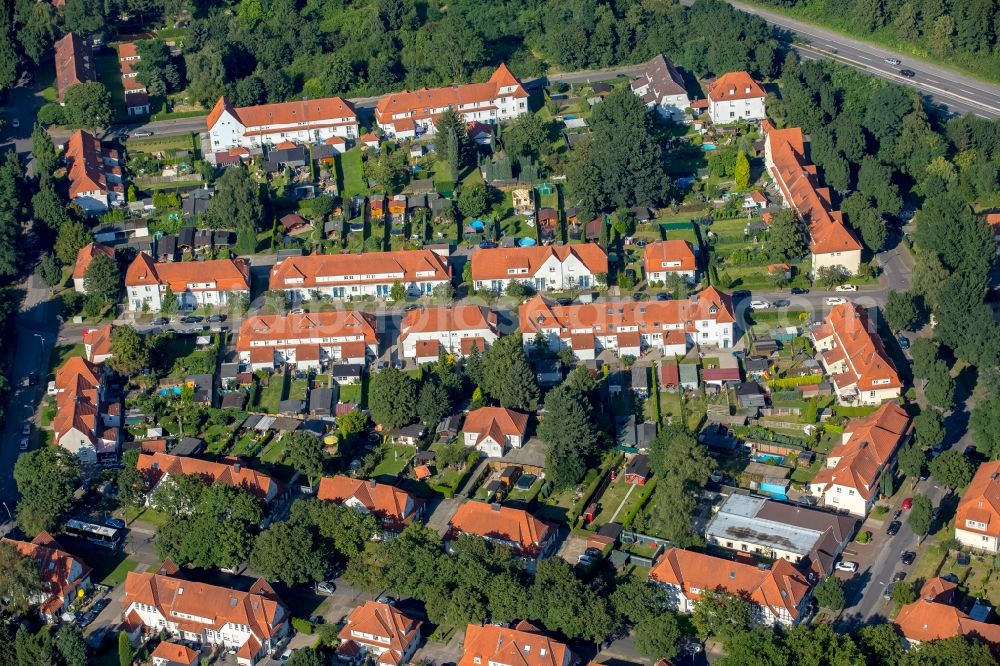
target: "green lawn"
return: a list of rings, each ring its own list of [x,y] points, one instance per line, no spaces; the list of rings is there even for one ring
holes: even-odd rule
[[[373,479],[382,476],[395,477],[401,473],[416,452],[414,447],[406,445],[386,445],[382,461],[376,466],[372,473]]]
[[[616,520],[620,521],[629,513],[632,508],[638,504],[643,495],[643,487],[627,484],[622,474],[616,481],[610,484],[598,501],[600,505],[600,510],[592,525],[595,529],[600,526],[610,521],[624,499],[628,494],[628,500],[618,513]],[[631,494],[628,493],[631,488]]]
[[[157,528],[163,525],[169,520],[170,516],[147,507],[137,516],[132,519],[132,521],[152,526]]]
[[[163,151],[185,150],[193,152],[198,149],[198,139],[196,133],[172,136],[145,138],[130,138],[126,143],[127,148],[133,152],[138,152],[153,153]]]
[[[544,482],[542,479],[538,479],[526,490],[521,490],[515,487],[509,494],[507,497],[507,501],[518,501],[529,502],[536,497]]]
[[[286,453],[286,438],[273,441],[262,450],[259,456],[260,460],[264,462],[276,464],[280,463],[284,460]]]
[[[367,195],[369,191],[364,179],[362,153],[360,148],[356,147],[338,156],[338,161],[343,180],[343,196],[345,200],[355,195]]]
[[[96,58],[96,68],[99,82],[103,84],[110,94],[112,117],[119,119],[124,118],[126,114],[124,103],[125,94],[122,83],[120,65],[116,51],[112,50],[111,55],[100,56]]]
[[[259,397],[257,407],[259,411],[271,414],[276,414],[279,409],[279,404],[282,399],[283,391],[284,376],[278,375],[272,375],[267,386],[262,386],[259,392]]]
[[[101,584],[113,586],[123,583],[128,572],[135,570],[139,562],[129,559],[125,559],[121,561],[99,581]]]
[[[85,346],[81,343],[70,345],[59,345],[54,348],[51,354],[50,358],[48,378],[50,380],[54,379],[55,371],[59,368],[70,358],[74,356],[84,357],[85,353]]]
[[[287,399],[292,399],[305,400],[307,395],[309,384],[309,379],[293,379],[291,382],[288,394]]]
[[[362,398],[362,386],[360,382],[356,384],[347,384],[339,386],[339,401],[347,403],[361,404]]]

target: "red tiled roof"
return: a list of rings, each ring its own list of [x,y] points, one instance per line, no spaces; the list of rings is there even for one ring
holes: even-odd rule
[[[942,640],[960,635],[979,638],[986,642],[995,650],[1000,644],[1000,625],[992,624],[973,620],[960,610],[947,604],[920,599],[902,607],[895,620],[895,625],[903,636],[912,641],[924,642]]]
[[[377,324],[373,315],[356,310],[335,310],[284,315],[255,315],[243,320],[237,336],[236,347],[239,351],[276,348],[296,345],[303,341],[318,342],[322,340],[339,341],[343,344],[355,339],[365,345],[378,343]],[[266,342],[271,344],[264,346],[252,344]],[[338,344],[332,342],[323,344]]]
[[[446,259],[429,250],[403,250],[399,251],[369,253],[361,254],[313,255],[287,258],[271,270],[270,287],[276,289],[291,287],[300,288],[313,288],[319,286],[329,286],[334,283],[317,280],[321,276],[354,276],[349,280],[345,279],[338,284],[357,284],[383,282],[397,279],[404,283],[415,281],[438,281],[450,279],[450,271]],[[391,274],[400,276],[396,278],[375,277],[367,278],[363,276],[370,275],[382,276]],[[298,279],[302,282],[286,282]]]
[[[487,434],[500,444],[504,444],[508,436],[515,436],[524,437],[527,429],[528,416],[509,409],[497,407],[484,407],[471,411],[466,417],[463,428],[464,433],[478,433],[477,445]]]
[[[479,666],[487,664],[507,664],[513,666],[562,666],[574,663],[574,655],[566,645],[548,637],[537,628],[526,622],[521,622],[513,629],[495,625],[477,625],[471,624],[467,626],[463,648],[464,652],[458,666]]]
[[[856,383],[860,391],[901,388],[902,382],[877,332],[863,309],[850,302],[845,302],[832,308],[824,319],[824,325],[813,332],[813,340],[821,340],[833,334],[836,344],[827,354],[827,365],[845,360],[848,366],[847,385]]]
[[[168,641],[162,641],[150,655],[153,660],[162,659],[169,663],[187,666],[193,666],[197,664],[199,659],[199,654],[189,647]]]
[[[712,101],[717,102],[749,99],[766,97],[766,91],[745,71],[737,71],[724,74],[706,86],[708,98]]]
[[[79,250],[77,256],[72,275],[73,279],[84,279],[86,271],[94,257],[101,255],[107,256],[114,261],[115,253],[114,249],[99,243],[92,242]]]
[[[524,510],[515,508],[475,501],[470,501],[461,505],[448,523],[453,535],[469,534],[515,544],[518,551],[524,555],[534,556],[540,552],[544,544],[551,536],[553,531],[551,527]]]
[[[55,58],[56,80],[59,101],[62,101],[66,90],[73,85],[97,80],[93,53],[91,48],[84,40],[74,33],[69,33],[54,43]]]
[[[956,513],[955,526],[960,529],[1000,538],[1000,461],[986,461],[979,466],[973,479],[961,498]],[[978,523],[985,524],[984,528],[970,526],[968,520]]]
[[[320,481],[317,493],[318,499],[351,506],[359,505],[378,518],[383,525],[397,529],[401,529],[413,521],[419,507],[417,500],[407,492],[393,486],[372,480],[356,479],[342,475],[337,475],[332,477],[323,477]]]
[[[371,647],[387,648],[392,654],[392,659],[384,663],[401,664],[403,654],[407,652],[412,642],[418,639],[421,622],[409,617],[391,605],[374,601],[367,601],[363,605],[353,609],[346,619],[346,624],[337,635],[343,643],[354,642]],[[359,634],[365,634],[373,637],[371,639]],[[378,640],[380,637],[388,641]]]
[[[694,271],[696,267],[696,260],[691,242],[683,240],[667,240],[654,242],[646,246],[644,253],[644,265],[647,277],[652,273],[663,272],[681,272]]]
[[[697,599],[705,590],[722,591],[741,596],[745,595],[760,606],[771,609],[776,616],[779,610],[785,610],[793,619],[799,615],[799,605],[808,594],[811,585],[787,560],[777,559],[770,569],[761,569],[756,566],[677,548],[669,548],[660,558],[649,572],[649,580],[679,586],[688,598]]]
[[[314,128],[316,123],[333,120],[338,124],[357,124],[357,116],[352,105],[341,97],[335,97],[268,104],[244,107],[232,107],[225,97],[221,97],[213,108],[207,119],[207,125],[210,130],[222,115],[223,111],[227,111],[236,117],[246,129],[278,125],[291,125],[306,123],[309,128]],[[265,130],[269,132],[277,130]]]
[[[101,142],[94,136],[82,130],[78,130],[71,134],[67,141],[64,155],[70,183],[69,194],[72,199],[84,192],[99,191],[106,192],[108,188],[104,167]]]
[[[196,291],[209,289],[221,291],[249,291],[249,266],[241,259],[223,259],[194,262],[156,262],[144,252],[140,252],[127,269],[125,280],[125,286],[160,285],[169,286],[174,293],[181,293],[189,290]],[[214,282],[216,286],[208,288],[190,288],[190,284]]]
[[[148,480],[151,488],[165,475],[190,475],[202,477],[211,482],[244,489],[266,500],[273,498],[277,493],[277,483],[269,476],[239,463],[226,464],[185,456],[177,456],[161,453],[139,454],[137,468]]]
[[[574,256],[593,274],[606,273],[608,269],[608,260],[606,252],[598,245],[590,243],[575,245],[558,245],[527,247],[479,249],[472,256],[472,280],[512,279],[527,279],[532,277],[546,261],[553,257],[563,264],[569,257]],[[527,273],[512,275],[507,271],[514,269],[527,269]]]
[[[419,333],[444,332],[451,331],[490,330],[497,333],[497,313],[487,307],[474,305],[457,305],[453,306],[436,306],[413,309],[405,315],[400,326],[400,342],[405,341],[409,336]]]
[[[447,106],[463,112],[462,107],[471,104],[481,104],[501,98],[500,90],[505,87],[513,87],[514,91],[501,95],[517,98],[528,98],[528,93],[505,65],[501,64],[487,82],[418,90],[411,92],[405,91],[386,95],[379,99],[375,111],[376,120],[381,124],[394,124],[393,114],[406,114],[405,120],[424,119],[430,118]]]
[[[89,360],[93,361],[94,357],[107,355],[111,353],[111,333],[113,329],[111,323],[95,329],[88,329],[83,332],[83,342],[86,348],[89,348]]]
[[[67,600],[66,597],[89,576],[91,569],[79,559],[64,551],[58,541],[43,530],[30,542],[18,541],[6,538],[1,540],[13,545],[22,557],[32,560],[37,567],[43,592],[47,596],[40,604],[45,613],[51,614],[57,612]]]

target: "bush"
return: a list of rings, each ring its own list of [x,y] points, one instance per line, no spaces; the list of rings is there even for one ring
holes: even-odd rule
[[[291,623],[292,627],[296,632],[306,634],[312,634],[314,629],[313,624],[306,619],[300,618],[292,618]]]
[[[36,117],[37,122],[43,126],[60,125],[65,124],[65,114],[63,109],[60,105],[53,103],[48,103],[41,107]]]
[[[865,531],[858,534],[856,538],[857,543],[866,544],[870,542],[873,534],[869,531]]]

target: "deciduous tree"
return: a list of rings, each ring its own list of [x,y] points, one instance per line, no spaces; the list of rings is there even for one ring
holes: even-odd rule
[[[125,376],[134,376],[150,366],[150,351],[145,338],[137,333],[131,325],[123,325],[112,328],[110,345],[111,357],[107,361],[107,365],[117,372]]]
[[[933,479],[943,485],[955,489],[966,487],[972,479],[974,472],[973,467],[966,457],[957,451],[950,450],[942,453],[929,462],[929,470]]]
[[[309,486],[313,486],[323,472],[325,457],[323,451],[323,444],[319,437],[308,431],[299,431],[291,434],[286,450],[289,464],[295,469],[306,476]]]
[[[828,576],[821,581],[816,587],[814,593],[817,602],[823,607],[837,612],[845,606],[845,596],[842,579],[833,576]]]
[[[44,590],[39,574],[39,570],[33,559],[23,556],[14,544],[4,540],[0,545],[0,598],[8,609],[20,613],[24,613],[31,607],[33,597]]]
[[[374,421],[389,430],[405,425],[413,421],[416,415],[417,395],[416,383],[411,376],[395,368],[386,368],[374,374],[370,382],[369,395],[369,408]]]
[[[289,585],[300,585],[307,582],[321,580],[323,576],[323,563],[321,554],[314,546],[312,534],[305,527],[293,525],[288,522],[280,522],[271,525],[259,535],[255,541],[250,557],[251,566],[268,580],[278,580]]]
[[[101,82],[92,81],[69,86],[64,95],[63,105],[66,121],[71,127],[82,128],[92,132],[109,126],[113,117],[111,107],[111,96]]]
[[[73,494],[79,482],[80,474],[78,462],[67,450],[57,446],[48,446],[20,454],[14,466],[14,478],[21,496],[17,508],[17,523],[26,534],[34,536],[43,531],[53,532],[59,521],[72,504]]]
[[[84,277],[84,287],[88,295],[102,300],[108,303],[116,302],[119,292],[121,275],[116,261],[104,254],[97,254],[92,260],[86,270]]]
[[[907,524],[916,535],[923,537],[929,533],[933,518],[931,502],[927,497],[921,495],[912,498],[912,505],[907,518]]]

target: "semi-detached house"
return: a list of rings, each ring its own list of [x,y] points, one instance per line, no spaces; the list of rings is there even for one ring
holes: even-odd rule
[[[318,500],[330,502],[373,515],[379,522],[383,529],[383,535],[398,534],[423,513],[424,502],[404,490],[385,483],[379,483],[374,480],[357,479],[342,475],[337,475],[332,477],[323,477],[320,481],[317,493]]]
[[[912,432],[911,419],[900,405],[891,402],[885,404],[872,414],[848,422],[842,435],[841,443],[833,447],[828,455],[826,464],[808,484],[808,493],[821,499],[824,505],[832,509],[846,511],[853,515],[865,518],[880,495],[892,495],[892,486],[883,487],[883,480],[891,481],[899,449],[909,441]]]
[[[726,73],[706,85],[709,115],[713,123],[718,124],[734,123],[739,121],[750,122],[760,121],[766,118],[765,105],[766,93],[759,83],[744,71]]]
[[[138,629],[140,633],[154,635],[163,632],[170,636],[195,643],[234,649],[237,665],[252,666],[273,652],[289,631],[289,611],[268,583],[260,578],[246,591],[186,580],[173,563],[166,561],[154,572],[127,572],[122,608],[126,626]]]
[[[86,294],[84,282],[86,277],[86,272],[94,258],[100,255],[107,257],[113,261],[115,258],[115,253],[114,249],[102,244],[92,242],[79,250],[76,259],[72,276],[74,285],[74,290],[79,293]]]
[[[423,249],[357,254],[312,255],[284,259],[271,270],[270,289],[288,292],[296,302],[312,299],[316,295],[327,298],[349,300],[366,296],[385,298],[390,296],[393,286],[399,282],[411,296],[430,295],[436,287],[450,283],[450,270],[447,259],[430,250]]]
[[[579,661],[567,645],[548,637],[537,627],[524,620],[509,628],[494,624],[479,625],[471,624],[467,625],[463,646],[464,653],[457,666],[569,666]]]
[[[236,147],[253,148],[276,145],[286,141],[302,143],[321,143],[335,136],[347,139],[358,138],[359,125],[356,113],[352,105],[340,97],[295,101],[235,108],[224,95],[219,100],[208,115],[207,124],[213,153],[224,152]]]
[[[679,276],[689,283],[694,283],[697,273],[697,264],[694,249],[690,242],[683,240],[676,239],[650,243],[644,250],[643,261],[647,282],[665,282],[669,276],[674,275]]]
[[[125,203],[125,187],[123,173],[118,150],[103,143],[96,137],[82,130],[78,130],[71,134],[65,145],[64,159],[66,164],[69,183],[69,198],[89,215],[94,215],[105,212],[113,205]]]
[[[176,296],[178,310],[191,310],[208,305],[225,306],[237,298],[249,298],[249,281],[250,273],[248,264],[243,259],[223,259],[194,262],[156,262],[146,253],[140,252],[127,269],[125,280],[127,295],[126,303],[129,310],[156,312],[160,311],[168,288]]]
[[[533,570],[539,561],[550,554],[556,545],[556,530],[522,509],[475,501],[470,501],[461,505],[449,522],[449,530],[446,536],[446,547],[451,550],[450,542],[464,535],[477,536],[511,549],[516,555],[524,560],[529,570]]]
[[[955,526],[955,537],[961,544],[977,550],[995,554],[1000,552],[1000,461],[989,461],[980,465],[972,481],[960,500],[956,513]]]
[[[831,376],[838,402],[844,404],[878,405],[887,400],[893,400],[901,395],[902,381],[887,353],[880,337],[863,309],[849,302],[832,307],[822,323],[809,332],[825,371]]]
[[[645,349],[655,349],[665,356],[684,356],[692,344],[728,348],[735,343],[735,317],[730,296],[710,287],[687,299],[667,301],[633,302],[613,302],[561,305],[537,295],[519,307],[519,322],[525,348],[531,348],[540,334],[554,351],[568,347],[579,360],[593,360],[602,350],[611,350],[620,356],[640,356]]]
[[[149,503],[155,503],[156,491],[173,476],[183,475],[200,477],[207,485],[219,484],[242,489],[256,496],[264,503],[272,502],[279,494],[279,487],[277,482],[269,476],[235,461],[229,463],[215,462],[187,456],[179,456],[163,453],[143,454],[138,455],[136,467],[145,480],[149,491],[147,497]]]
[[[649,573],[649,580],[664,587],[670,593],[672,606],[680,613],[690,613],[704,593],[719,591],[743,597],[754,603],[758,612],[756,620],[765,625],[781,624],[788,626],[796,624],[802,617],[807,605],[811,586],[806,578],[794,566],[784,559],[777,559],[768,570],[753,565],[672,547],[664,552]]]
[[[341,642],[336,651],[338,658],[345,661],[373,663],[386,666],[401,666],[409,663],[421,640],[421,622],[408,616],[393,606],[382,602],[369,601],[352,610],[338,636]]]
[[[521,283],[537,291],[558,290],[594,287],[597,283],[597,275],[608,273],[608,257],[604,249],[595,244],[589,244],[480,249],[472,255],[471,268],[475,289],[501,293],[513,282]]]
[[[242,362],[250,363],[252,370],[271,370],[280,365],[295,365],[298,370],[315,369],[330,363],[341,363],[363,365],[369,357],[374,357],[378,352],[377,322],[373,315],[355,310],[343,310],[283,315],[254,315],[244,320],[240,326],[236,343],[236,348]]]
[[[434,134],[436,119],[450,108],[457,112],[467,123],[477,122],[487,124],[494,124],[501,121],[515,118],[528,112],[528,94],[520,82],[505,65],[501,64],[487,82],[392,93],[381,97],[375,108],[375,117],[379,127],[383,132],[398,139],[414,138],[420,133]]]
[[[683,78],[672,62],[663,54],[659,54],[646,63],[644,71],[630,83],[632,92],[641,98],[648,109],[653,109],[663,117],[678,120],[683,118],[686,110],[690,105]]]
[[[473,347],[482,353],[499,338],[496,312],[486,307],[473,305],[453,305],[455,306],[424,307],[409,311],[401,322],[399,341],[405,358],[413,358],[419,363],[436,361],[441,350],[460,358],[471,354]]]
[[[821,268],[841,267],[851,274],[856,274],[860,268],[862,245],[845,223],[842,212],[833,209],[830,189],[820,185],[816,166],[806,159],[805,143],[801,128],[777,129],[767,119],[761,124],[765,135],[765,166],[777,184],[786,205],[796,211],[808,228],[813,275]]]

